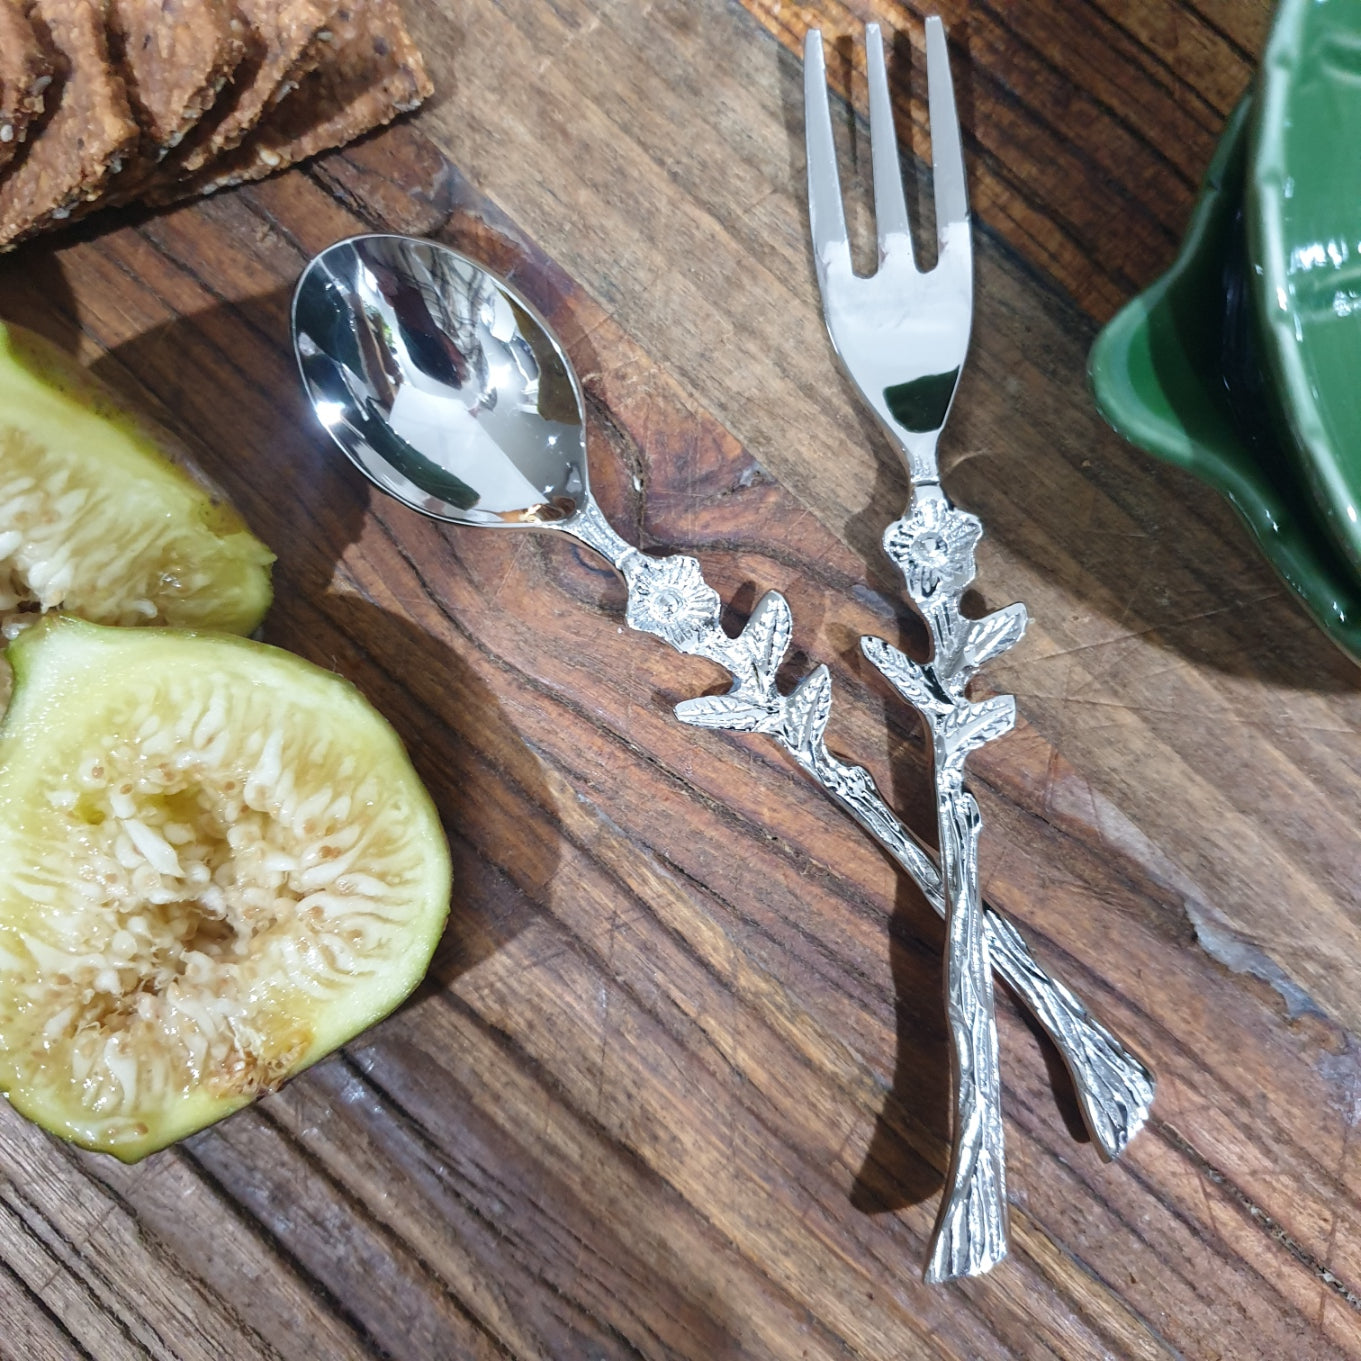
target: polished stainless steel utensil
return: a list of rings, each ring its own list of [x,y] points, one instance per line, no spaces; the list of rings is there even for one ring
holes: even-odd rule
[[[692,556],[651,557],[625,542],[609,526],[589,492],[581,390],[566,358],[539,315],[505,283],[450,248],[403,236],[369,235],[336,243],[308,264],[292,303],[294,343],[305,387],[319,420],[354,463],[381,489],[424,514],[460,525],[559,531],[598,551],[620,571],[628,586],[627,622],[687,653],[709,658],[733,675],[728,693],[684,701],[676,707],[680,719],[698,726],[768,734],[911,875],[933,907],[944,915],[946,902],[937,867],[884,803],[866,770],[836,760],[823,741],[832,701],[830,674],[821,665],[784,696],[774,681],[792,637],[792,617],[784,597],[772,591],[759,602],[738,638],[730,637],[719,624],[720,602]],[[1092,1134],[1106,1157],[1116,1156],[1146,1117],[1151,1091],[1146,1070],[1083,1006],[1070,990],[1046,975],[1012,927],[984,909],[993,965],[1051,1035],[1070,1069]]]
[[[862,650],[897,691],[920,711],[932,737],[935,790],[946,922],[946,1009],[950,1035],[954,1124],[952,1155],[927,1271],[928,1280],[983,1273],[1005,1256],[1007,1241],[1004,1144],[997,1037],[991,979],[1001,932],[980,901],[978,870],[979,809],[962,781],[966,755],[1014,726],[1015,700],[1002,694],[971,703],[964,691],[978,668],[1019,641],[1026,625],[1026,609],[1017,603],[978,620],[963,616],[959,602],[975,576],[974,551],[983,531],[978,519],[953,507],[941,488],[936,445],[949,412],[968,347],[972,309],[972,257],[964,164],[944,30],[939,17],[926,19],[928,89],[938,253],[934,269],[919,271],[914,256],[879,26],[866,26],[872,169],[879,261],[872,277],[853,272],[836,162],[821,35],[810,30],[805,44],[805,102],[810,220],[816,268],[828,330],[845,370],[903,457],[914,489],[908,512],[888,528],[883,540],[930,632],[932,658],[920,665],[878,638],[862,638]],[[1138,1092],[1138,1128],[1152,1100],[1152,1077],[1140,1066],[1122,1074]]]

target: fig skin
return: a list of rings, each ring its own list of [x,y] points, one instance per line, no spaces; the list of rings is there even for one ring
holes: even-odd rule
[[[447,918],[451,881],[449,850],[435,808],[392,729],[349,682],[277,648],[235,636],[168,629],[116,629],[49,615],[10,645],[17,684],[0,729],[0,1059],[0,1088],[17,1110],[61,1138],[131,1163],[235,1111],[348,1041],[397,1007],[423,978]],[[216,865],[211,881],[194,868]]]

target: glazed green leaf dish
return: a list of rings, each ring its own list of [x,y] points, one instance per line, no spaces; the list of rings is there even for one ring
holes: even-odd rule
[[[1265,52],[1251,114],[1245,204],[1249,258],[1258,267],[1251,276],[1262,363],[1273,413],[1286,446],[1297,453],[1299,470],[1326,527],[1356,573],[1361,574],[1361,200],[1361,0],[1281,0]]]
[[[1089,358],[1089,376],[1099,410],[1116,431],[1132,443],[1200,478],[1229,500],[1275,569],[1320,625],[1353,659],[1361,660],[1361,588],[1310,501],[1290,452],[1279,437],[1261,377],[1248,281],[1243,198],[1250,108],[1246,100],[1231,116],[1208,172],[1181,251],[1169,272],[1126,306],[1099,335]]]

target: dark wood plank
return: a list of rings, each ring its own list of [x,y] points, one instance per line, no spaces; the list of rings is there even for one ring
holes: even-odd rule
[[[439,235],[507,272],[550,319],[584,378],[595,484],[611,519],[649,548],[696,552],[738,624],[766,587],[789,593],[802,661],[828,661],[837,687],[833,747],[866,763],[908,821],[929,827],[922,734],[857,660],[862,632],[921,645],[876,540],[907,496],[902,475],[832,372],[806,251],[799,65],[785,50],[811,21],[848,35],[872,7],[471,1],[414,10],[442,95],[416,122],[254,189],[29,249],[0,265],[0,313],[40,326],[199,441],[203,463],[281,556],[268,637],[355,679],[399,728],[440,807],[455,851],[456,911],[426,987],[397,1015],[255,1108],[133,1169],[65,1150],[0,1107],[0,1347],[21,1356],[440,1357],[1324,1357],[1361,1355],[1357,1031],[1356,797],[1361,785],[1361,709],[1353,668],[1332,652],[1257,559],[1227,510],[1125,448],[1095,420],[1082,384],[1093,319],[1169,250],[1197,172],[1262,34],[1257,7],[994,1],[961,11],[980,230],[976,344],[949,437],[947,485],[988,527],[978,580],[989,605],[1025,598],[1036,620],[1025,644],[988,676],[1019,696],[1019,731],[977,758],[987,893],[1159,1072],[1152,1127],[1110,1168],[1073,1131],[1072,1092],[1010,999],[1000,999],[1014,1252],[989,1278],[930,1290],[919,1276],[947,1154],[939,924],[883,857],[768,744],[682,728],[669,709],[720,678],[623,627],[621,583],[567,543],[446,529],[369,494],[315,436],[296,390],[286,331],[288,291],[307,255],[352,230],[382,227]],[[902,127],[920,125],[919,71],[900,91]],[[1125,243],[1090,230],[1135,203]],[[848,166],[866,131],[848,115],[838,125]],[[1042,167],[1054,126],[1068,119],[1068,149]]]

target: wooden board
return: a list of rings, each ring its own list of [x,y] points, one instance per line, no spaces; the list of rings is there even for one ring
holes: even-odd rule
[[[866,245],[867,149],[859,50],[842,42],[872,15],[902,30],[891,61],[903,138],[923,152],[920,15],[901,6],[604,0],[433,0],[410,10],[441,95],[419,118],[302,171],[155,217],[97,222],[0,263],[0,315],[38,326],[202,443],[204,463],[281,558],[267,637],[352,677],[396,723],[437,800],[455,850],[456,909],[427,986],[399,1014],[260,1105],[132,1169],[67,1149],[0,1107],[0,1356],[69,1357],[1297,1358],[1361,1356],[1361,1171],[1352,1136],[1361,1115],[1358,676],[1294,606],[1223,505],[1120,443],[1095,417],[1084,387],[1084,356],[1101,318],[1170,259],[1199,172],[1266,27],[1264,3],[1034,0],[948,5],[978,222],[976,341],[945,443],[948,490],[986,524],[978,587],[985,606],[1025,599],[1035,620],[1025,642],[987,674],[1018,697],[1020,727],[971,764],[984,818],[984,886],[1058,972],[1151,1060],[1161,1082],[1152,1126],[1109,1168],[1076,1133],[1072,1091],[1009,998],[1000,998],[1014,1252],[986,1279],[928,1289],[919,1274],[946,1158],[947,1088],[937,922],[876,848],[762,740],[683,729],[670,707],[721,678],[623,626],[623,586],[605,566],[562,541],[441,528],[369,493],[309,423],[287,345],[287,294],[309,254],[357,229],[435,234],[510,273],[560,334],[587,390],[594,485],[617,528],[653,550],[695,552],[739,624],[765,588],[788,592],[800,661],[833,669],[833,749],[867,764],[907,821],[930,829],[921,731],[858,659],[861,633],[922,644],[877,540],[908,495],[902,472],[835,371],[820,319],[805,228],[799,43],[809,22],[827,27],[852,223]]]

